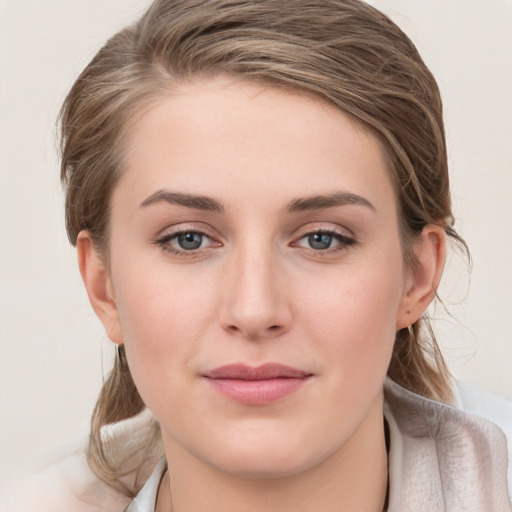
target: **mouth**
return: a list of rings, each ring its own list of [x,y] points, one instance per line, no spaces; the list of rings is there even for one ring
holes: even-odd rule
[[[272,363],[268,363],[257,367],[252,367],[242,364],[234,364],[222,366],[205,373],[203,377],[214,389],[222,395],[233,400],[246,405],[263,405],[275,402],[299,390],[314,374],[288,366]]]

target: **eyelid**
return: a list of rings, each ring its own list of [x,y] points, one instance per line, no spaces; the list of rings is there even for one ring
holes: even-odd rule
[[[310,223],[300,228],[296,231],[290,244],[291,247],[294,247],[311,254],[320,257],[329,257],[341,251],[345,251],[357,244],[357,241],[352,231],[339,225],[316,223]],[[300,242],[307,237],[318,233],[327,234],[332,236],[339,242],[335,246],[324,249],[316,249],[300,245]]]
[[[204,223],[181,223],[171,226],[169,226],[162,230],[151,239],[152,243],[158,246],[163,250],[171,254],[179,256],[196,256],[201,253],[217,247],[220,247],[224,244],[217,239],[221,237],[217,237],[215,233],[212,233],[214,230]],[[196,233],[208,239],[210,242],[208,246],[196,249],[188,250],[180,249],[170,246],[169,242],[184,233]]]
[[[203,222],[178,222],[175,224],[171,224],[160,230],[157,234],[152,237],[153,240],[160,239],[165,237],[188,232],[194,232],[202,234],[210,238],[219,238],[217,231],[207,224]]]
[[[293,233],[293,237],[295,240],[301,238],[310,234],[319,233],[317,232],[336,234],[347,238],[354,239],[355,235],[351,230],[343,226],[337,225],[332,223],[312,222],[302,226]]]

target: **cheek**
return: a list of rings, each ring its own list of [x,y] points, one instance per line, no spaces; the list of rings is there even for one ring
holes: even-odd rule
[[[186,265],[170,264],[161,253],[151,253],[127,258],[119,258],[117,266],[112,267],[118,271],[113,276],[116,302],[120,316],[121,327],[125,336],[125,343],[155,345],[167,343],[177,337],[189,336],[193,331],[200,327],[201,322],[208,316],[212,301],[211,278],[207,268],[196,267],[192,270]]]
[[[313,309],[311,302],[304,304],[304,313],[309,319],[309,337],[317,339],[328,356],[328,360],[337,365],[337,373],[343,373],[347,378],[351,375],[361,381],[386,372],[396,334],[396,320],[403,290],[402,265],[392,258],[383,257],[378,264],[363,265],[357,268],[353,266],[325,284],[324,293],[317,293]]]
[[[175,399],[170,395],[166,397],[166,390],[175,389],[186,384],[182,379],[183,369],[188,369],[200,351],[200,341],[208,327],[212,316],[213,304],[211,293],[206,284],[208,280],[197,279],[191,280],[189,273],[181,272],[166,273],[164,268],[160,267],[159,272],[143,270],[138,277],[136,269],[137,265],[132,265],[130,270],[125,268],[122,279],[116,289],[116,301],[123,338],[132,375],[139,391],[146,404],[151,410],[154,397],[159,397],[168,402]]]
[[[305,325],[307,332],[306,337],[314,342],[315,356],[320,356],[323,387],[313,401],[312,409],[321,421],[325,439],[332,439],[334,443],[342,444],[356,429],[380,395],[390,361],[395,338],[396,316],[401,296],[401,266],[389,261],[387,266],[375,265],[357,267],[351,266],[348,272],[343,271],[329,282],[325,281],[324,293],[316,293],[314,304],[304,305],[303,318],[309,319]]]

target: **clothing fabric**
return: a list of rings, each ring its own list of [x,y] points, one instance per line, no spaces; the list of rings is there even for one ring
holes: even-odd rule
[[[490,421],[448,405],[424,398],[408,391],[388,380],[385,386],[385,405],[384,412],[390,432],[389,471],[389,512],[512,512],[507,483],[507,443],[503,431]],[[51,473],[46,473],[43,479],[28,486],[23,504],[1,501],[0,512],[19,512],[154,512],[158,487],[167,465],[164,457],[143,474],[145,483],[133,501],[98,480],[88,468],[82,455],[77,454]],[[140,416],[126,421],[109,431],[110,443],[124,445],[134,433],[155,419],[147,412]],[[512,442],[512,422],[508,422],[508,413],[512,413],[512,405],[508,400],[498,401],[501,410],[492,414],[497,416]],[[456,402],[484,410],[492,406],[493,400],[486,396],[485,406],[481,400],[468,400],[467,392],[457,393]],[[60,480],[55,476],[61,471]]]
[[[508,458],[508,484],[509,494],[512,498],[512,401],[506,398],[483,389],[471,383],[458,381],[453,383],[454,396],[454,405],[458,408],[462,410],[489,420],[498,426],[505,434],[507,438]]]
[[[160,459],[150,477],[144,485],[137,495],[124,511],[127,512],[154,512],[155,508],[158,489],[162,478],[167,468],[167,463],[165,458]]]
[[[385,391],[385,414],[390,427],[391,447],[389,459],[390,496],[389,511],[394,512],[432,512],[508,512],[512,510],[507,484],[507,445],[505,435],[494,423],[451,406],[421,397],[406,390],[388,380]]]

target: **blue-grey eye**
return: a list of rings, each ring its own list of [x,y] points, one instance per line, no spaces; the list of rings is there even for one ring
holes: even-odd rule
[[[176,236],[177,241],[180,248],[187,251],[195,250],[200,248],[202,244],[203,240],[203,235],[199,233],[195,232],[184,232],[186,233],[181,233]]]
[[[333,234],[319,232],[308,235],[308,243],[311,248],[317,250],[324,250],[330,248],[333,240]]]

